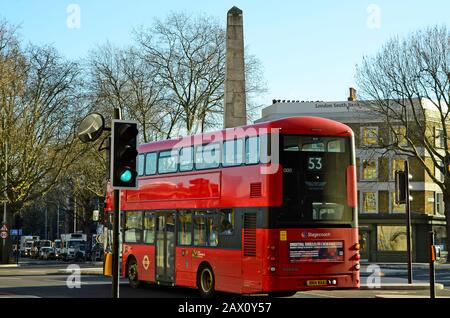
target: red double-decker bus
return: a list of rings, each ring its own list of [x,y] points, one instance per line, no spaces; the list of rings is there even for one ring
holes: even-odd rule
[[[358,288],[360,284],[358,231],[357,222],[356,176],[353,132],[347,125],[327,119],[311,117],[293,117],[215,132],[140,145],[138,160],[139,190],[121,191],[121,208],[123,214],[122,275],[128,278],[132,287],[137,287],[143,282],[198,288],[203,296],[210,296],[216,291],[244,294],[265,293],[272,295],[290,295],[301,290]],[[112,193],[108,192],[106,210],[112,210]]]

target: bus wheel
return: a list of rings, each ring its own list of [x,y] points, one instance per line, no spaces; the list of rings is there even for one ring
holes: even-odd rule
[[[293,296],[298,292],[294,291],[289,291],[285,292],[274,292],[267,294],[271,297],[289,297]]]
[[[130,259],[130,260],[127,267],[127,274],[129,281],[130,286],[133,288],[137,288],[139,287],[141,282],[139,281],[138,276],[138,267],[136,261],[136,260],[134,257]]]
[[[215,279],[213,271],[210,266],[205,264],[200,267],[197,277],[197,286],[199,290],[202,297],[207,298],[211,297],[214,295],[215,291]]]

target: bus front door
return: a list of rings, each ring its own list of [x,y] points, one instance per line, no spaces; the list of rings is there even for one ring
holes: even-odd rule
[[[156,282],[164,284],[175,284],[175,213],[156,214],[156,240],[155,263],[156,268],[155,272],[156,276]]]

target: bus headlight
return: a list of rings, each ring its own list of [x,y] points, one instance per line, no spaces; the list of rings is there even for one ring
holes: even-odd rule
[[[357,264],[356,263],[354,267],[355,269],[356,270],[360,270],[360,264],[358,263]]]
[[[270,271],[273,272],[277,271],[276,270],[276,268],[274,267],[270,267]]]

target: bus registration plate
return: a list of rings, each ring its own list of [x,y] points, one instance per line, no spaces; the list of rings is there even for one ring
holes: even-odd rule
[[[328,284],[328,281],[326,280],[308,280],[306,283],[307,286],[323,286]]]

